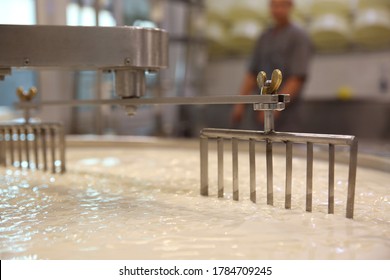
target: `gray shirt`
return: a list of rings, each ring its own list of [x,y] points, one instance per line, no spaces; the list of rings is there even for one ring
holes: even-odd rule
[[[252,58],[249,67],[249,72],[256,76],[261,71],[265,71],[270,79],[273,69],[281,69],[283,76],[283,80],[286,81],[289,77],[294,76],[300,77],[306,79],[308,72],[308,66],[312,51],[312,44],[307,34],[299,27],[293,24],[289,24],[289,25],[279,30],[277,30],[273,27],[268,28],[260,37],[256,42]]]
[[[249,72],[256,76],[261,71],[265,71],[269,80],[274,69],[281,69],[284,83],[290,76],[299,77],[306,80],[308,73],[309,63],[313,49],[312,44],[307,34],[299,27],[293,24],[290,24],[279,31],[272,27],[268,28],[260,37],[257,41],[249,67]],[[278,130],[299,132],[302,129],[300,111],[301,103],[300,98],[301,94],[299,92],[297,96],[287,107],[282,113],[277,120],[276,126]]]

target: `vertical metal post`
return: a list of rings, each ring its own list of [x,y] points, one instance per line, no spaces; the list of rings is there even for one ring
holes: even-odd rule
[[[23,162],[22,155],[22,149],[21,132],[22,132],[20,128],[17,128],[16,130],[18,145],[18,152],[19,166],[17,167],[21,168],[22,166],[22,160]]]
[[[335,170],[335,145],[331,144],[329,144],[329,167],[328,186],[328,213],[330,214],[334,214],[334,190]]]
[[[25,147],[25,151],[27,166],[28,170],[30,167],[30,159],[29,142],[28,138],[29,130],[27,126],[24,129],[24,134],[25,138],[24,141]]]
[[[36,127],[35,126],[33,130],[34,138],[34,144],[33,142],[34,150],[34,155],[35,169],[39,169],[39,154],[38,149],[39,149],[38,145],[38,141],[40,132],[40,129]]]
[[[288,141],[286,143],[286,177],[285,196],[285,208],[287,209],[291,209],[292,191],[292,142]]]
[[[49,126],[50,141],[51,159],[51,165],[52,173],[55,173],[56,171],[55,160],[56,162],[55,144],[55,127],[51,127]]]
[[[4,128],[3,133],[4,149],[4,164],[7,165],[8,163],[8,159],[9,143],[11,142],[10,139],[10,134],[8,129],[6,128]]]
[[[60,137],[59,142],[60,147],[60,151],[61,169],[61,173],[65,173],[66,171],[66,162],[65,153],[66,145],[65,140],[66,142],[65,135],[65,131],[63,127],[61,127],[59,128],[60,132],[59,137]]]
[[[9,130],[9,137],[10,143],[9,141],[10,151],[10,162],[11,166],[14,166],[14,137],[13,139],[14,134],[13,127],[10,127]]]
[[[307,144],[307,163],[306,182],[306,211],[308,212],[312,212],[312,202],[313,182],[313,143],[309,142]]]
[[[249,154],[250,174],[250,200],[255,203],[256,203],[256,151],[255,146],[256,142],[254,139],[250,139],[249,142]]]
[[[238,139],[236,138],[232,138],[232,161],[233,181],[233,200],[238,201],[239,199],[239,195],[238,176]]]
[[[357,165],[358,143],[357,139],[355,138],[352,143],[350,149],[349,173],[348,184],[347,206],[346,217],[352,219],[354,215],[354,207],[355,191],[356,183]]]
[[[0,165],[4,166],[5,168],[6,164],[6,143],[5,134],[5,130],[1,129],[0,132]]]
[[[267,175],[267,204],[269,205],[273,205],[273,160],[272,141],[269,139],[267,139],[266,142],[266,155]]]
[[[27,124],[30,122],[30,109],[27,107],[26,107],[23,112],[24,117],[26,125]]]
[[[224,196],[224,139],[222,138],[218,138],[217,140],[217,144],[218,164],[218,197],[221,198]]]
[[[273,131],[274,131],[274,112],[271,110],[265,110],[264,113],[264,131],[265,133],[269,133]]]
[[[41,137],[42,145],[43,163],[43,167],[44,171],[47,171],[48,167],[47,166],[47,150],[46,133],[46,129],[45,127],[41,127]]]
[[[200,194],[204,196],[208,196],[208,138],[204,137],[201,137],[200,142],[200,169],[201,185]]]
[[[101,135],[103,134],[104,125],[103,110],[101,106],[97,106],[95,109],[95,124],[96,134]],[[102,84],[103,76],[102,72],[99,70],[95,72],[96,74],[96,79],[95,83],[96,89],[95,93],[97,99],[102,99],[103,92],[102,91]],[[97,0],[94,1],[95,15],[95,26],[99,26],[100,17],[101,5],[101,1]]]

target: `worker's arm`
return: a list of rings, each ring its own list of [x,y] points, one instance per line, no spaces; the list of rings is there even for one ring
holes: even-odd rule
[[[250,95],[257,85],[256,76],[249,72],[245,75],[243,83],[241,88],[240,95]],[[233,109],[232,120],[232,122],[233,126],[234,126],[241,122],[242,119],[244,115],[245,109],[245,105],[243,104],[236,104]]]
[[[304,82],[304,78],[296,76],[292,76],[286,80],[283,86],[279,91],[279,93],[284,94],[289,94],[290,96],[291,101],[289,102],[294,102],[302,87]]]

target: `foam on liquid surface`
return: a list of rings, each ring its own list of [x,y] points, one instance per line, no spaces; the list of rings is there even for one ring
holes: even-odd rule
[[[313,213],[304,212],[305,190],[305,160],[294,158],[292,211],[283,209],[284,197],[284,157],[274,156],[274,175],[275,207],[266,206],[265,158],[263,154],[257,154],[257,205],[249,201],[249,161],[247,153],[239,153],[240,202],[232,202],[231,187],[231,160],[229,153],[225,153],[225,199],[216,198],[217,188],[216,153],[210,152],[210,197],[199,196],[199,151],[195,149],[153,148],[137,148],[68,149],[68,172],[64,175],[53,175],[42,172],[0,168],[0,206],[1,210],[0,233],[0,259],[237,259],[346,259],[390,258],[390,174],[372,170],[359,168],[358,173],[354,220],[345,219],[345,207],[347,184],[347,166],[336,165],[335,202],[335,215],[327,215],[327,163],[315,161],[314,177]]]

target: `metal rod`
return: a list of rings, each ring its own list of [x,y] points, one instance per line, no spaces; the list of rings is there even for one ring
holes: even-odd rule
[[[3,139],[4,143],[4,163],[6,167],[8,163],[8,154],[7,156],[8,151],[9,147],[8,149],[9,143],[7,143],[11,141],[7,140],[8,136],[9,137],[8,131],[5,129],[3,129],[4,137]]]
[[[224,142],[223,138],[218,138],[217,143],[218,164],[218,197],[221,198],[224,196]]]
[[[292,142],[288,141],[286,143],[286,177],[285,196],[285,208],[287,209],[291,209],[292,191],[292,149],[293,147]]]
[[[34,140],[33,147],[34,145],[34,156],[35,168],[38,169],[39,169],[39,155],[38,148],[39,150],[38,144],[39,134],[40,130],[36,128],[33,128]]]
[[[19,166],[21,169],[22,165],[22,148],[21,133],[21,129],[19,128],[17,128],[16,131],[18,143],[18,152]]]
[[[331,144],[329,146],[329,168],[328,187],[328,213],[330,214],[334,214],[334,190],[335,170],[335,145]]]
[[[358,143],[358,142],[355,138],[350,148],[350,156],[349,167],[348,188],[346,217],[352,219],[354,215],[354,207],[355,193],[356,181],[357,165]]]
[[[28,134],[29,132],[28,127],[25,127],[24,132],[25,137],[24,141],[25,147],[25,151],[27,166],[28,170],[30,167],[30,154],[29,147]]]
[[[96,109],[95,107],[95,122],[96,132],[98,135],[102,135],[104,126],[103,112],[101,107],[97,107]],[[97,98],[100,99],[102,98],[102,72],[100,71],[96,71],[96,79],[95,83],[96,87],[95,93]],[[94,1],[95,15],[95,26],[99,26],[100,17],[101,5],[101,1],[97,0]]]
[[[165,97],[143,98],[119,99],[102,99],[80,100],[67,100],[47,101],[41,102],[38,104],[24,102],[14,104],[20,108],[33,108],[43,106],[80,106],[115,105],[167,105],[204,105],[211,104],[209,105],[228,104],[243,104],[266,103],[274,104],[280,101],[278,95],[256,95],[238,96],[231,95],[233,96],[213,96],[191,97]]]
[[[208,139],[204,137],[203,136],[200,140],[200,169],[201,185],[200,194],[204,196],[208,196]]]
[[[51,165],[52,173],[55,173],[56,171],[55,160],[56,162],[56,155],[55,150],[56,152],[55,145],[55,128],[53,127],[49,127],[50,138],[50,142],[51,158]]]
[[[275,130],[274,123],[274,112],[271,110],[267,110],[265,111],[264,112],[264,131],[265,133],[269,133]]]
[[[355,137],[353,136],[322,134],[298,133],[285,133],[279,132],[265,133],[261,131],[238,130],[224,129],[216,129],[208,128],[202,130],[201,133],[204,137],[215,138],[221,137],[224,138],[236,138],[240,140],[246,140],[253,139],[257,141],[264,141],[267,139],[272,139],[273,142],[283,142],[290,141],[296,143],[305,143],[310,142],[320,144],[350,145],[351,145]]]
[[[29,107],[25,107],[24,110],[23,114],[24,116],[25,122],[27,125],[30,121],[30,109]]]
[[[250,200],[255,203],[256,203],[256,153],[255,144],[256,144],[255,140],[251,139],[249,141],[249,154],[250,174]]]
[[[312,202],[313,182],[313,143],[309,142],[307,144],[307,162],[306,181],[306,211],[308,212],[312,212]]]
[[[4,166],[5,168],[6,164],[6,147],[5,130],[3,129],[1,130],[0,131],[0,138],[1,136],[0,145],[0,165]]]
[[[239,199],[238,179],[238,139],[234,138],[232,140],[232,160],[233,180],[233,200],[238,201]]]
[[[267,176],[267,204],[269,205],[273,205],[273,158],[272,143],[268,138],[266,141],[266,156]]]
[[[5,161],[5,165],[8,165],[9,159],[8,151],[9,151],[10,142],[11,142],[9,137],[10,137],[9,133],[5,128],[4,130],[4,149]]]
[[[60,132],[60,136],[59,134],[60,140],[59,138],[60,151],[61,169],[61,173],[67,172],[66,171],[66,166],[65,149],[65,132],[63,127],[61,126],[60,126],[59,130]]]
[[[9,142],[10,150],[10,163],[13,167],[14,165],[14,143],[13,134],[14,136],[13,128],[11,127],[9,127],[10,143]]]
[[[41,135],[42,147],[43,163],[43,167],[44,171],[47,171],[48,168],[47,163],[47,149],[46,136],[46,132],[45,128],[41,128]]]

